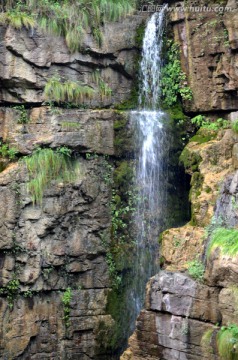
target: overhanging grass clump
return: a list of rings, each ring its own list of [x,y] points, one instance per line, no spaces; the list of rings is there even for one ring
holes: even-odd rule
[[[81,102],[86,98],[92,98],[94,91],[91,87],[81,85],[76,82],[70,81],[62,81],[59,77],[55,76],[48,80],[45,86],[44,93],[46,100],[53,101],[58,102],[56,103],[63,102],[68,102],[77,104]]]
[[[207,250],[207,254],[208,258],[211,254],[211,253],[215,248],[219,248],[223,254],[234,256],[238,253],[238,229],[229,229],[221,227],[219,227],[212,232],[211,239]]]
[[[233,324],[226,327],[223,326],[217,335],[217,339],[218,351],[220,356],[222,360],[238,360],[238,326]]]
[[[57,35],[64,36],[68,47],[73,52],[77,51],[80,47],[84,34],[90,30],[98,44],[102,45],[102,35],[99,27],[108,21],[116,21],[127,15],[132,13],[136,8],[136,0],[94,0],[90,1],[86,0],[27,0],[17,1],[7,0],[3,0],[0,5],[0,9],[3,13],[0,22],[3,24],[9,24],[16,28],[20,28],[24,26],[29,27],[33,27],[37,24],[40,28],[49,33]]]
[[[79,170],[77,165],[73,163],[69,156],[69,151],[61,150],[67,148],[63,148],[53,151],[55,150],[44,148],[46,149],[38,149],[30,156],[25,157],[24,161],[27,167],[29,174],[30,180],[27,187],[28,191],[31,195],[33,203],[41,205],[45,190],[48,188],[53,180],[57,182],[69,183],[75,180]]]

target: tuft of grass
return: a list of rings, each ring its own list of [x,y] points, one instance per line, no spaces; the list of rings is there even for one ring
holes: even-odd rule
[[[92,98],[94,91],[91,87],[78,84],[77,82],[69,81],[62,82],[59,77],[55,76],[48,80],[45,86],[44,93],[46,100],[50,101],[54,101],[58,103],[61,102],[69,102],[77,104],[84,101],[85,98]]]
[[[238,360],[238,326],[234,324],[232,324],[227,327],[223,326],[222,326],[220,330],[217,334],[217,338],[218,352],[222,360]]]
[[[28,191],[31,195],[32,200],[34,204],[42,204],[42,200],[44,195],[45,190],[48,188],[53,180],[57,182],[69,183],[75,180],[78,172],[78,167],[71,161],[70,156],[70,150],[66,146],[55,151],[47,148],[43,149],[39,148],[30,156],[25,157],[24,160],[29,174],[30,180],[27,187]]]
[[[25,12],[20,12],[16,10],[9,10],[9,11],[1,13],[0,16],[0,24],[6,24],[11,26],[15,28],[16,29],[20,29],[24,27],[28,29],[33,28],[36,26],[36,22],[32,15]]]
[[[91,29],[93,35],[100,47],[102,43],[102,36],[100,28],[106,21],[115,21],[120,20],[127,15],[132,13],[136,8],[137,3],[136,0],[63,0],[59,1],[53,0],[30,0],[20,1],[2,0],[1,10],[4,11],[2,17],[2,23],[7,24],[11,22],[20,28],[24,26],[29,26],[33,27],[37,24],[43,31],[65,37],[68,46],[71,52],[79,50],[84,34]],[[9,20],[8,12],[15,12],[18,14],[9,16],[15,18]]]
[[[223,254],[226,254],[231,256],[235,256],[238,252],[238,230],[236,229],[228,229],[223,227],[219,227],[212,232],[210,243],[209,243],[207,251],[207,257],[209,257],[214,249],[219,248]]]
[[[112,92],[112,90],[107,83],[106,84],[102,78],[98,69],[93,72],[92,77],[93,82],[95,82],[99,90],[100,95],[102,100],[103,100],[106,98],[111,98]]]

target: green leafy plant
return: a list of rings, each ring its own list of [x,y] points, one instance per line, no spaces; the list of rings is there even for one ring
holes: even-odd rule
[[[236,324],[232,324],[228,326],[222,326],[220,330],[217,334],[217,338],[218,352],[222,360],[237,360],[238,358],[238,327]]]
[[[211,235],[211,239],[208,246],[207,253],[207,257],[209,257],[215,248],[219,248],[223,254],[226,254],[231,256],[235,256],[238,252],[238,229],[228,229],[223,227],[219,227],[215,229],[214,230]]]
[[[186,77],[185,73],[182,71],[179,56],[179,45],[170,41],[168,43],[167,58],[166,63],[161,72],[161,84],[162,100],[165,107],[170,107],[176,104],[180,96],[184,100],[192,100],[192,92],[187,84]]]
[[[230,126],[230,122],[229,121],[222,118],[219,118],[215,121],[211,122],[209,119],[202,115],[198,115],[191,119],[191,123],[203,129],[214,131],[218,131],[218,130],[227,128]]]
[[[12,107],[18,112],[19,116],[19,118],[17,122],[19,124],[24,124],[28,123],[30,119],[29,119],[27,111],[24,105],[20,105]]]
[[[118,289],[120,286],[122,279],[121,275],[119,275],[118,271],[117,271],[115,262],[113,256],[114,255],[110,252],[107,252],[106,257],[106,262],[108,266],[110,278],[111,278],[111,283],[113,288]]]
[[[69,158],[71,150],[64,147],[55,151],[47,148],[43,149],[39,148],[31,155],[24,158],[25,163],[29,174],[30,180],[28,183],[28,190],[31,195],[34,204],[42,204],[43,195],[45,190],[49,187],[52,180],[59,182],[68,183],[74,181],[78,173],[78,168]]]
[[[203,280],[204,272],[205,270],[204,265],[200,260],[196,259],[188,263],[188,271],[189,275],[195,279],[196,280],[202,282]]]
[[[11,159],[9,160],[14,160],[16,157],[16,153],[17,155],[18,151],[17,149],[13,147],[9,147],[9,145],[7,144],[3,144],[5,143],[0,142],[0,156],[7,158]]]
[[[72,294],[71,289],[69,286],[64,293],[61,299],[62,300],[64,313],[63,319],[65,323],[66,328],[69,327],[70,323],[70,303],[72,298]]]
[[[14,305],[14,301],[18,295],[19,294],[20,284],[19,280],[14,278],[15,279],[10,280],[6,286],[1,288],[0,289],[0,294],[6,295],[8,303],[9,308],[12,309]]]
[[[88,86],[80,85],[76,82],[70,81],[62,81],[59,76],[55,76],[48,80],[45,86],[44,93],[46,100],[53,101],[57,103],[64,102],[72,102],[77,104],[82,101],[86,98],[90,98],[93,96],[94,90]]]

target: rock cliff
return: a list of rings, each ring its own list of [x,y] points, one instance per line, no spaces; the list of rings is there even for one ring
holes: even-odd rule
[[[230,250],[237,242],[237,237],[228,238],[229,231],[237,235],[237,137],[237,133],[230,129],[213,130],[201,129],[192,137],[182,153],[180,158],[191,177],[190,199],[191,203],[191,221],[183,227],[165,230],[161,238],[161,258],[162,270],[147,283],[145,307],[137,318],[136,329],[129,341],[129,347],[122,356],[122,360],[157,359],[169,360],[228,359],[237,358],[237,339],[232,329],[237,329],[238,322],[237,311],[237,285],[238,261],[236,253]],[[235,1],[222,2],[234,11],[221,14],[206,12],[197,13],[176,11],[170,14],[173,33],[181,48],[181,62],[193,93],[193,100],[184,102],[184,110],[192,116],[202,113],[214,120],[224,117],[234,123],[238,119],[237,76],[236,58],[237,54],[237,23],[238,9]],[[184,3],[172,2],[174,6],[187,6],[188,2]],[[223,230],[223,242],[218,243],[219,236]]]
[[[111,310],[110,298],[113,294],[113,279],[116,275],[115,264],[110,252],[111,212],[111,180],[113,168],[123,160],[123,152],[129,152],[126,146],[119,152],[116,142],[126,142],[128,130],[126,116],[108,107],[129,100],[134,80],[139,52],[136,40],[137,30],[144,21],[144,16],[139,14],[127,18],[120,22],[105,24],[103,46],[99,48],[90,34],[86,34],[80,52],[70,54],[63,38],[46,35],[37,30],[17,30],[12,27],[0,26],[0,120],[1,154],[0,193],[1,202],[0,219],[0,277],[1,295],[0,358],[5,359],[100,359],[118,358],[116,353],[126,339],[127,328],[116,337],[117,326]],[[75,168],[76,174],[72,181],[53,179],[47,187],[40,202],[33,203],[29,183],[36,176],[38,180],[41,174],[32,175],[23,157],[39,153],[44,149],[52,149],[54,154],[72,153],[69,160]],[[78,106],[72,105],[70,101],[58,104],[50,101],[45,96],[44,89],[49,79],[56,76],[62,80],[76,82],[92,88],[93,96],[82,100]],[[109,96],[99,93],[94,72],[99,72],[104,85],[110,83],[111,90]],[[126,135],[118,139],[122,127]]]

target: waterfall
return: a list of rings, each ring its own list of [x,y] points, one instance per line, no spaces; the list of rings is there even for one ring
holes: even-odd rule
[[[163,34],[165,21],[166,5],[160,12],[152,15],[147,24],[144,37],[143,44],[142,58],[140,66],[140,88],[138,110],[131,112],[131,120],[136,128],[136,145],[138,149],[135,184],[138,191],[138,203],[134,221],[136,229],[137,251],[137,263],[135,267],[136,290],[134,294],[134,298],[136,311],[138,313],[142,307],[145,290],[145,285],[149,278],[154,275],[159,270],[158,261],[158,241],[159,233],[165,228],[163,227],[166,214],[166,209],[168,174],[167,160],[168,154],[169,141],[166,129],[166,114],[159,108],[159,101],[161,90],[160,85],[162,61]]]

